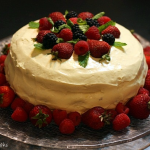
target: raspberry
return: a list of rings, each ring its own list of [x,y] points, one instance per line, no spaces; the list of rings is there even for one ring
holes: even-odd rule
[[[115,41],[115,36],[114,38],[113,34],[107,33],[108,34],[104,34],[102,37],[103,41],[107,42],[109,45],[113,45]]]
[[[74,24],[78,24],[77,21],[78,18],[76,17],[68,19]]]
[[[78,14],[78,18],[82,18],[84,20],[88,18],[92,18],[94,15],[92,13],[88,12],[80,12],[82,13]]]
[[[65,22],[66,22],[66,21],[63,14],[60,12],[53,12],[49,14],[49,16],[53,21],[54,23],[59,20],[61,20]]]
[[[52,32],[49,30],[43,30],[39,31],[39,32],[36,38],[36,40],[37,42],[42,43],[43,42],[43,38],[46,34]]]
[[[80,124],[81,120],[81,115],[77,112],[70,112],[68,115],[68,119],[72,120],[75,126],[78,126]]]
[[[80,41],[76,43],[74,47],[74,50],[77,55],[83,55],[87,53],[89,51],[89,47],[87,42],[85,41]]]
[[[59,26],[60,26],[67,23],[63,22],[65,21],[59,20],[55,22],[54,27],[56,27],[58,30]]]
[[[98,58],[102,57],[103,55],[108,53],[110,49],[110,45],[104,41],[92,40],[88,40],[89,47],[90,53],[93,57]]]
[[[48,30],[52,29],[53,25],[49,22],[47,18],[45,17],[46,18],[41,18],[39,21],[39,30]]]
[[[101,38],[98,28],[95,26],[93,26],[91,27],[87,30],[85,34],[89,40],[90,39],[99,40]]]
[[[73,39],[78,39],[86,41],[87,39],[87,38],[83,33],[76,31],[78,32],[74,32],[73,37]]]
[[[114,26],[110,26],[112,25],[109,26],[100,33],[103,35],[108,33],[113,34],[113,35],[115,38],[119,38],[120,36],[120,32],[118,28]]]
[[[18,97],[16,98],[15,98],[11,105],[11,107],[14,111],[17,107],[22,107],[22,109],[25,104],[25,101]]]
[[[66,16],[66,18],[67,20],[74,17],[77,17],[77,13],[74,11],[70,11]]]
[[[69,59],[71,56],[73,52],[73,46],[69,43],[60,43],[56,45],[55,45],[52,50],[52,54],[55,56],[54,59],[60,58],[61,59]]]
[[[90,18],[87,18],[86,21],[87,23],[90,27],[93,26],[99,27],[99,23],[97,22],[98,21]]]
[[[61,38],[65,41],[69,41],[72,40],[73,36],[73,34],[71,30],[67,28],[63,29],[62,29],[59,34],[59,38]]]
[[[43,38],[43,47],[47,49],[52,48],[56,43],[57,39],[58,39],[56,35],[52,33],[47,33]]]
[[[111,20],[110,18],[106,16],[101,16],[103,17],[98,18],[98,20],[97,20],[100,26],[106,23]]]

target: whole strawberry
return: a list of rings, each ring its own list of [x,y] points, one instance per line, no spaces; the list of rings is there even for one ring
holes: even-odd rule
[[[148,67],[150,70],[150,46],[148,46],[143,49],[144,51],[144,53]]]
[[[52,32],[49,30],[42,30],[40,31],[39,31],[37,36],[36,39],[37,42],[42,43],[43,42],[43,38],[46,34]]]
[[[49,16],[53,21],[54,23],[59,20],[61,20],[65,22],[66,22],[64,15],[60,12],[53,12],[49,14]]]
[[[92,18],[94,15],[90,12],[82,12],[78,14],[78,18],[82,18],[84,20],[88,18]]]
[[[0,73],[0,86],[2,86],[5,82],[6,84],[6,78],[4,74]]]
[[[128,107],[124,105],[120,102],[121,103],[118,103],[115,109],[116,110],[118,114],[123,113],[128,114],[129,112],[129,108]]]
[[[72,120],[75,126],[78,126],[79,125],[81,121],[81,117],[80,113],[76,112],[70,112],[68,115],[68,119]]]
[[[103,55],[108,53],[110,49],[110,45],[108,43],[104,41],[92,40],[88,40],[89,48],[91,56],[95,57],[96,58],[101,58]]]
[[[55,60],[56,59],[69,59],[71,56],[73,52],[73,48],[72,44],[68,43],[58,43],[60,44],[56,44],[52,49],[52,54],[56,57],[52,58]]]
[[[126,114],[123,113],[119,114],[118,114],[113,121],[112,125],[113,123],[113,129],[117,131],[121,130],[125,128],[130,125],[130,119]]]
[[[140,94],[144,94],[149,96],[149,91],[146,89],[142,87],[140,87],[140,88],[137,95]]]
[[[43,105],[36,105],[36,107],[35,105],[31,111],[30,110],[29,116],[30,120],[32,123],[34,125],[40,128],[49,125],[52,120],[52,114],[51,110],[47,107]]]
[[[0,86],[0,106],[1,108],[5,108],[9,106],[12,102],[14,100],[15,94],[13,90],[8,86]]]
[[[23,108],[25,104],[25,101],[19,97],[16,97],[12,103],[11,102],[11,107],[14,111],[17,107],[22,107]]]
[[[150,113],[150,97],[148,95],[140,94],[134,97],[134,98],[130,100],[128,105],[130,110],[130,115],[131,115],[136,118],[139,119],[144,119],[148,118],[148,117]]]
[[[109,26],[100,33],[103,35],[109,33],[113,35],[115,38],[119,38],[120,37],[120,33],[119,29],[115,26],[110,26],[112,25]]]
[[[97,20],[100,26],[106,23],[111,20],[108,16],[103,16],[99,18],[97,19],[99,20]]]
[[[65,28],[61,30],[59,34],[59,38],[62,38],[65,42],[68,41],[72,40],[73,36],[73,34],[71,30],[67,28]]]
[[[145,80],[144,88],[147,89],[150,93],[150,76],[147,75],[146,79]]]
[[[107,117],[105,122],[108,124],[112,123],[112,122],[115,118],[117,115],[117,111],[113,109],[110,109],[106,111],[106,115],[104,116],[108,116]]]
[[[7,55],[1,55],[0,58],[0,64],[4,63],[5,59],[6,59]]]
[[[48,30],[52,29],[53,25],[50,23],[46,17],[42,18],[39,20],[39,30]]]
[[[25,102],[24,107],[23,105],[23,109],[27,112],[28,115],[32,109],[33,109],[34,105],[28,102]]]

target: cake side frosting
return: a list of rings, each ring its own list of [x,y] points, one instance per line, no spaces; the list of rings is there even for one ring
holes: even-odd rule
[[[110,54],[111,60],[109,63],[103,62],[99,62],[99,59],[94,58],[90,56],[87,67],[85,68],[81,67],[78,63],[76,54],[73,54],[71,58],[67,60],[57,61],[52,60],[52,55],[47,55],[51,50],[39,50],[34,48],[34,40],[31,38],[35,38],[38,33],[38,29],[30,29],[28,25],[25,26],[15,33],[12,39],[11,44],[11,48],[10,53],[7,58],[5,64],[6,77],[14,91],[23,99],[35,105],[40,104],[46,105],[52,109],[56,108],[61,109],[67,110],[68,112],[73,111],[77,111],[82,113],[91,108],[95,106],[100,106],[107,109],[115,108],[118,102],[126,103],[128,99],[136,95],[139,88],[144,85],[145,78],[147,71],[147,67],[143,53],[143,49],[141,45],[132,35],[127,29],[117,23],[116,25],[121,32],[120,38],[116,39],[116,41],[127,43],[127,45],[120,49],[113,46],[111,48]]]

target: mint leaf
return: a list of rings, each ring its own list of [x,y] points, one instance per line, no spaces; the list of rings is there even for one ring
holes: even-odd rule
[[[109,26],[111,25],[114,26],[115,24],[115,22],[111,20],[111,21],[108,22],[103,25],[99,26],[98,28],[100,33]]]
[[[65,16],[69,13],[67,9],[65,12]]]
[[[61,43],[65,41],[61,38],[58,38],[56,42],[57,43]]]
[[[74,25],[72,21],[69,19],[67,21],[67,25],[69,25],[71,27]]]
[[[108,53],[106,55],[105,53],[102,57],[102,59],[101,57],[99,61],[105,60],[110,61],[110,56]]]
[[[36,22],[32,21],[30,22],[29,23],[29,27],[33,29],[39,28],[39,22]]]
[[[51,31],[55,33],[57,33],[64,28],[69,28],[70,29],[72,28],[68,25],[66,24],[62,24],[64,25],[59,26],[58,30],[57,28],[52,29]]]
[[[47,18],[50,23],[54,26],[54,24],[53,20],[49,17]]]
[[[84,19],[83,21],[82,18],[78,18],[77,21],[78,24],[81,25],[87,25],[87,23]]]
[[[38,44],[34,44],[34,47],[41,50],[41,49],[45,49],[43,47],[43,44],[41,43],[36,43]]]
[[[128,45],[126,43],[118,42],[114,42],[113,46],[120,47]]]
[[[75,44],[80,40],[78,39],[74,39],[70,41],[66,41],[69,43]]]
[[[105,14],[105,12],[101,12],[97,14],[91,19],[97,19],[101,17]]]
[[[79,27],[81,30],[81,32],[82,30],[84,34],[89,28],[89,25],[79,25]]]
[[[79,65],[85,68],[87,65],[89,58],[90,52],[89,51],[84,55],[83,55],[78,56],[78,59]]]

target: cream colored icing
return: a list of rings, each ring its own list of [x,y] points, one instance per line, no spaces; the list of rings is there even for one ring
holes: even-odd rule
[[[132,35],[129,30],[118,24],[116,25],[119,29],[121,33],[120,38],[117,38],[116,41],[126,43],[127,45],[121,48],[117,48],[112,45],[110,53],[111,61],[107,63],[104,61],[99,63],[99,59],[90,56],[86,69],[80,66],[77,60],[77,55],[73,53],[70,59],[59,61],[61,60],[52,61],[52,55],[47,55],[51,50],[41,50],[34,48],[35,41],[33,39],[38,33],[38,29],[30,29],[28,25],[25,26],[16,32],[13,36],[11,43],[10,53],[5,61],[5,65],[6,77],[14,91],[23,99],[35,105],[39,105],[40,104],[48,106],[51,109],[61,109],[66,110],[69,112],[78,111],[80,114],[91,108],[95,106],[100,106],[107,109],[114,109],[118,102],[126,103],[130,98],[136,95],[139,88],[144,85],[147,69],[147,65],[143,53],[143,49],[141,45]]]

